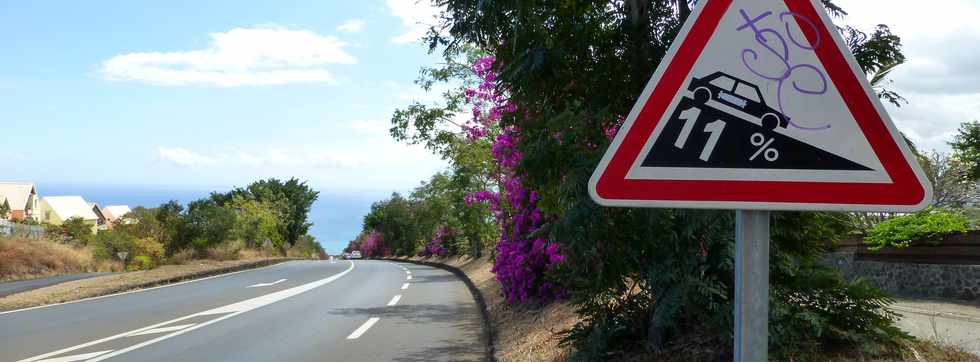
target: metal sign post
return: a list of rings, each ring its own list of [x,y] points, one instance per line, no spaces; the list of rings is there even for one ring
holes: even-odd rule
[[[734,361],[767,361],[768,336],[769,244],[770,239],[769,228],[770,211],[737,210],[736,215],[735,297],[735,352]]]

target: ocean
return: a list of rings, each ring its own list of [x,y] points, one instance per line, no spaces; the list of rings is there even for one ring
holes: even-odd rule
[[[320,194],[318,200],[313,204],[308,219],[313,223],[310,232],[329,254],[338,254],[360,231],[363,217],[370,209],[372,203],[389,196],[391,192],[379,191],[341,191],[319,190]],[[52,183],[37,183],[39,196],[51,196],[74,195],[82,196],[86,201],[97,203],[101,206],[117,204],[128,204],[131,208],[136,206],[155,207],[170,200],[175,200],[186,206],[187,202],[206,197],[213,191],[226,192],[232,187],[197,187],[141,185],[56,184]]]

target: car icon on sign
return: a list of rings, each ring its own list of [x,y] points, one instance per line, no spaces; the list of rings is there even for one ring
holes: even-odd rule
[[[710,100],[714,100],[742,111],[759,119],[764,128],[772,130],[778,127],[786,128],[788,124],[788,117],[768,106],[757,86],[751,83],[721,72],[717,72],[705,77],[699,78],[693,78],[688,88],[693,93],[695,104],[702,105]]]

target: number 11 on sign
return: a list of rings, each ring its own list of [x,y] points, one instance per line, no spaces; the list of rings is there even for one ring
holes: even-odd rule
[[[684,149],[687,141],[695,125],[701,114],[701,110],[697,108],[691,108],[680,113],[679,119],[686,121],[682,129],[674,143],[674,146],[679,149]],[[703,161],[708,161],[720,138],[727,123],[721,120],[716,121],[706,124],[703,131],[710,134],[709,138],[705,146],[702,150],[699,157]]]

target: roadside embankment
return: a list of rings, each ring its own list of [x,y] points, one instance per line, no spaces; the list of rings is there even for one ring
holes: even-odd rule
[[[166,265],[150,270],[130,272],[67,282],[0,298],[0,311],[6,311],[50,304],[60,303],[101,296],[138,289],[142,289],[221,274],[266,266],[294,259],[290,258],[261,258],[255,259],[220,261],[210,260],[191,260],[179,265]]]
[[[122,265],[119,261],[103,260],[95,260],[90,250],[72,247],[64,244],[42,239],[33,239],[17,237],[0,237],[0,282],[32,279],[59,275],[89,272],[104,272],[115,271],[123,269]]]
[[[573,308],[566,303],[554,303],[541,307],[534,305],[510,305],[506,303],[500,290],[500,286],[491,270],[493,264],[491,258],[485,257],[476,259],[465,257],[415,257],[407,258],[391,259],[424,264],[448,269],[461,276],[465,276],[478,293],[477,302],[485,311],[491,338],[490,347],[496,360],[504,362],[517,361],[565,361],[570,353],[570,348],[557,346],[561,336],[560,332],[571,327],[578,319]]]
[[[573,326],[580,318],[569,303],[559,302],[541,306],[527,304],[521,305],[508,305],[492,272],[492,260],[487,257],[475,259],[466,257],[414,257],[409,258],[394,258],[390,260],[413,262],[447,269],[462,277],[468,279],[467,283],[480,294],[475,296],[486,317],[491,349],[495,360],[504,362],[517,361],[568,361],[573,352],[571,347],[559,346],[563,331]],[[921,338],[910,341],[907,357],[895,360],[928,361],[980,361],[978,357],[969,353],[972,347],[959,341],[913,334]],[[845,348],[840,350],[829,350],[818,356],[813,356],[817,360],[850,361],[879,360],[891,360],[887,358],[870,357],[858,349]],[[619,356],[619,359],[631,361],[649,360],[651,355],[640,353],[635,355]],[[908,331],[904,320],[898,324]]]

